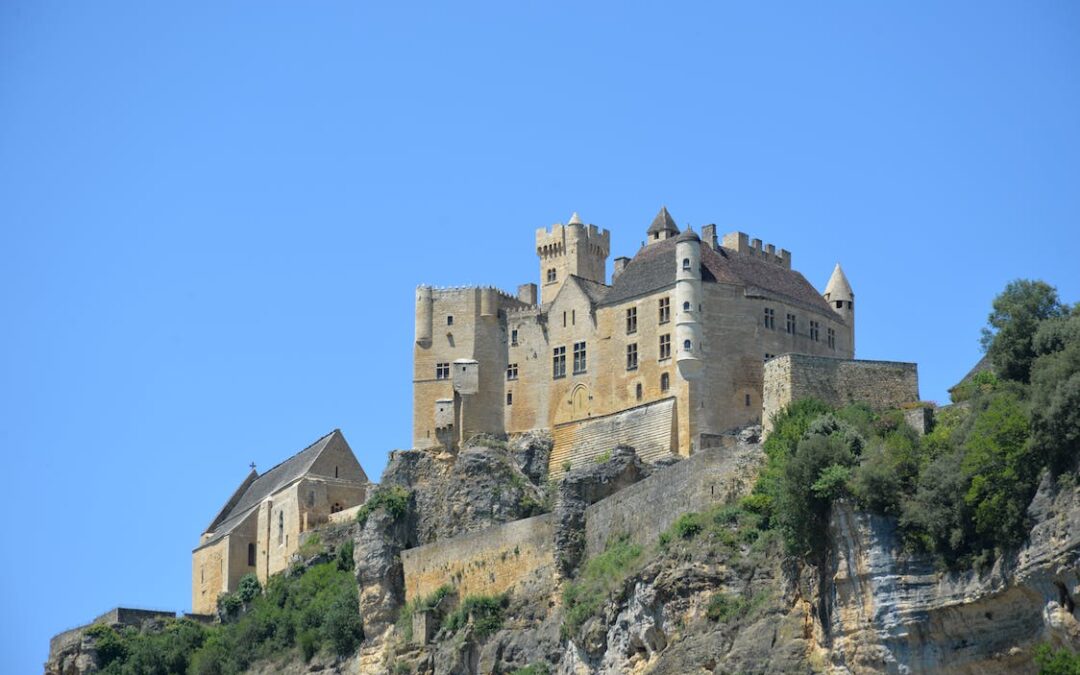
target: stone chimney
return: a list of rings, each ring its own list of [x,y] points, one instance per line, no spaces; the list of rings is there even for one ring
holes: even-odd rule
[[[612,283],[614,283],[615,279],[623,272],[630,259],[624,256],[621,256],[614,259],[613,264]]]
[[[718,248],[717,233],[715,224],[707,224],[702,227],[701,239],[707,246],[714,250]]]
[[[529,305],[536,305],[538,292],[537,285],[534,283],[527,283],[518,286],[517,291],[517,299],[520,301]]]

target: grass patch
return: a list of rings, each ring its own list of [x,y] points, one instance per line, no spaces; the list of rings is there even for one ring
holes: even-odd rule
[[[438,608],[443,600],[455,592],[454,586],[448,584],[444,584],[431,594],[425,597],[415,599],[405,604],[400,611],[396,626],[405,641],[410,642],[413,637],[413,628],[412,623],[413,615],[418,611],[429,611]]]
[[[505,607],[508,603],[508,598],[506,594],[492,596],[478,595],[467,596],[461,603],[458,609],[447,616],[443,623],[443,628],[450,632],[456,632],[471,622],[474,630],[474,635],[477,639],[481,639],[497,631],[503,624]]]
[[[371,514],[378,509],[384,509],[395,521],[407,514],[411,493],[403,487],[395,486],[388,488],[379,487],[357,512],[356,520],[362,528]]]
[[[564,637],[575,634],[588,619],[597,614],[612,591],[633,572],[643,551],[641,546],[631,543],[624,537],[611,540],[604,552],[586,562],[578,578],[566,584],[563,593],[563,600],[565,616],[562,628]]]

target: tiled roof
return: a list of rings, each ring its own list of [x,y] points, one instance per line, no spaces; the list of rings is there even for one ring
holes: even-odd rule
[[[243,518],[252,507],[256,506],[266,498],[305,474],[334,436],[342,433],[336,428],[296,454],[260,475],[244,489],[238,500],[235,495],[229,501],[235,500],[235,505],[230,507],[228,503],[211,526],[214,536],[210,541],[216,540],[233,529]]]
[[[574,278],[582,289],[586,294],[594,305],[599,304],[603,301],[607,294],[611,289],[611,287],[601,283],[575,276]]]
[[[819,293],[800,273],[759,257],[737,253],[722,247],[715,249],[701,245],[702,281],[717,282],[744,286],[750,294],[770,296],[825,313],[839,321],[843,320],[834,313]],[[612,305],[674,285],[676,275],[675,240],[669,239],[648,245],[641,249],[616,279],[603,301],[603,305]]]
[[[674,220],[666,208],[662,207],[647,230],[647,234],[651,235],[660,232],[666,231],[674,234],[678,234],[679,230]]]

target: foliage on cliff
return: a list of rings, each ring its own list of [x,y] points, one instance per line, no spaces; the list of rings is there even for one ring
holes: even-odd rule
[[[1028,533],[1027,509],[1044,468],[1059,472],[1075,463],[1080,443],[1080,311],[1067,312],[1053,288],[1041,282],[1016,281],[997,298],[983,337],[995,369],[980,373],[954,393],[963,404],[940,410],[934,430],[922,439],[904,424],[901,410],[879,414],[854,404],[835,411],[815,400],[798,401],[776,416],[775,430],[764,446],[769,460],[750,501],[782,534],[790,553],[800,555],[820,554],[830,506],[835,499],[851,499],[868,510],[897,517],[910,547],[935,554],[946,566],[987,562],[998,552],[1021,545]]]
[[[355,651],[363,637],[357,605],[357,586],[346,564],[336,560],[311,566],[298,574],[273,576],[263,594],[246,586],[246,599],[239,602],[247,611],[229,611],[220,625],[205,625],[184,619],[166,621],[162,630],[116,629],[103,625],[94,626],[87,632],[95,641],[102,672],[109,675],[168,675],[178,673],[201,675],[225,675],[242,672],[251,664],[261,659],[281,659],[297,653],[305,662],[320,651],[346,656]],[[228,597],[238,598],[239,592]]]

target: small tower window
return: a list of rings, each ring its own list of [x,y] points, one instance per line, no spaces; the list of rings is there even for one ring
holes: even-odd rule
[[[691,310],[691,303],[687,301],[683,303],[683,311],[688,312]]]
[[[256,547],[254,543],[249,543],[247,548],[248,566],[253,568],[256,564]]]
[[[688,352],[692,350],[692,344],[691,340],[688,339],[683,341],[683,350],[687,352]]]
[[[339,477],[339,467],[335,466],[335,471],[334,475],[336,479],[337,478]]]
[[[446,322],[447,325],[450,326],[454,324],[454,317],[451,315],[447,315]]]
[[[670,377],[668,373],[662,373],[660,380],[660,387],[661,391],[665,392],[669,390],[670,386]]]
[[[507,381],[518,379],[518,363],[513,363],[508,365],[507,370]]]
[[[518,330],[514,328],[511,332],[511,346],[518,346]]]
[[[512,396],[512,392],[507,392],[506,397],[506,405],[512,405],[513,400]]]
[[[750,408],[751,404],[751,396],[748,392],[746,395],[745,393],[745,406]]]
[[[837,309],[842,309],[843,307],[843,301],[838,299],[835,303]]]
[[[682,262],[682,269],[685,271],[689,271],[691,268],[691,262],[689,258],[684,258]]]
[[[546,273],[546,277],[547,283],[552,283],[556,281],[556,268],[549,268]]]
[[[279,545],[284,544],[284,520],[283,511],[279,511],[279,524],[278,533]]]
[[[643,387],[641,383],[636,384],[635,392],[636,400],[640,402],[643,398]]]

